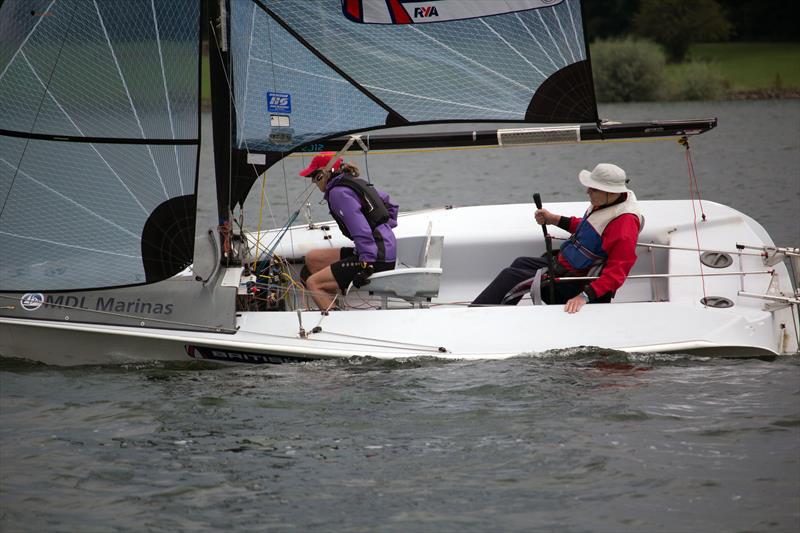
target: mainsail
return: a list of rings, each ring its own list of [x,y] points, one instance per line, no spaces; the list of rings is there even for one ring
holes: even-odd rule
[[[10,291],[84,289],[139,284],[168,278],[187,266],[192,258],[199,137],[199,109],[200,3],[196,0],[135,0],[120,2],[93,0],[7,0],[0,5],[0,251],[0,289]]]
[[[413,14],[415,6],[428,5],[427,18],[449,14],[436,24],[371,24],[370,17],[357,19],[353,2],[334,0],[230,0],[230,65],[235,106],[234,172],[239,178],[230,199],[230,206],[242,202],[258,172],[293,151],[317,149],[315,142],[345,133],[393,126],[461,122],[596,123],[597,113],[579,0],[538,1],[462,2],[462,10],[456,10],[455,2],[384,2],[384,6],[403,6]],[[362,15],[374,13],[381,2],[358,2]]]

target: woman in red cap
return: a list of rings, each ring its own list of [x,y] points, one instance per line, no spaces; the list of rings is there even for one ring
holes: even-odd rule
[[[337,291],[346,293],[351,283],[357,288],[369,283],[371,273],[395,269],[396,256],[396,239],[392,230],[397,224],[398,206],[391,202],[389,195],[376,189],[370,184],[359,178],[359,170],[355,165],[343,163],[341,158],[330,164],[333,154],[327,153],[315,156],[307,168],[300,172],[301,176],[311,178],[323,194],[331,214],[341,230],[342,234],[354,242],[354,247],[313,249],[307,253],[301,277],[318,307],[324,312],[331,308]]]

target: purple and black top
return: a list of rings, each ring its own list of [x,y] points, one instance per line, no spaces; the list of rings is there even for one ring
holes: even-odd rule
[[[361,200],[358,194],[350,188],[345,186],[337,186],[346,173],[340,173],[331,177],[327,184],[324,196],[328,203],[331,214],[345,225],[353,241],[359,260],[371,263],[380,262],[394,262],[396,258],[396,239],[392,229],[397,226],[397,218],[400,206],[391,202],[389,195],[382,191],[375,189],[389,212],[389,221],[372,228],[363,211]]]

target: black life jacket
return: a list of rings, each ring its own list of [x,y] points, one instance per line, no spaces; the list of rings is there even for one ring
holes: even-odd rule
[[[372,185],[359,178],[343,175],[333,187],[343,186],[347,187],[354,191],[359,197],[361,205],[361,210],[373,231],[379,226],[389,221],[390,215],[387,207],[375,189]],[[340,230],[345,237],[352,240],[351,234],[340,216],[331,209],[330,213],[336,222]]]

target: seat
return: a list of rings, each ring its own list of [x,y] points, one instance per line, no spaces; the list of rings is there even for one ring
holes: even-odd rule
[[[397,239],[397,266],[394,270],[375,273],[369,278],[371,282],[362,289],[373,295],[381,296],[383,309],[387,307],[389,297],[399,298],[410,302],[413,306],[423,307],[434,297],[438,296],[441,273],[442,275],[441,261],[443,249],[443,236],[431,235],[431,226],[429,226],[427,235],[402,238]]]

